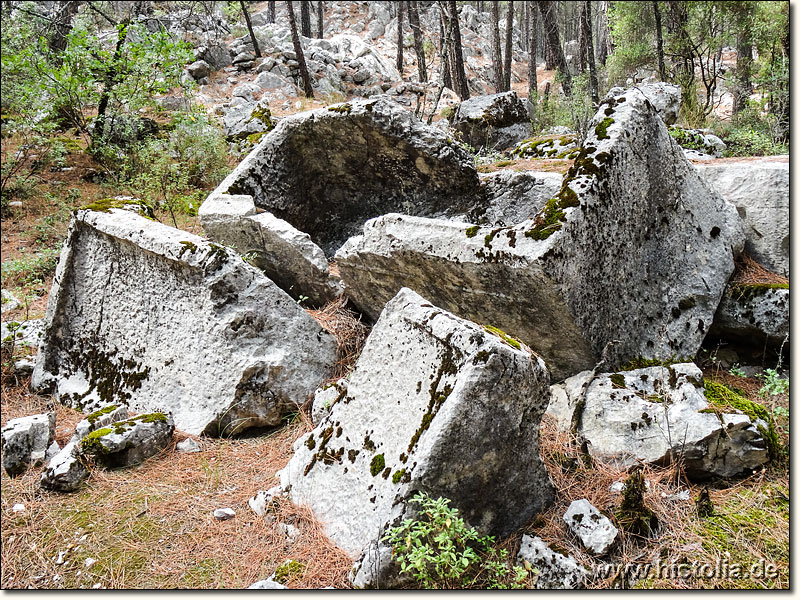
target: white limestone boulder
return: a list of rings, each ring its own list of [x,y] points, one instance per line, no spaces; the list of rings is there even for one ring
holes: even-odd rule
[[[788,337],[790,332],[790,303],[789,288],[780,284],[730,284],[718,308],[709,334],[711,337],[737,341],[763,348],[765,344],[779,348]]]
[[[531,133],[531,104],[526,98],[519,98],[514,90],[490,95],[473,97],[464,101],[456,108],[452,121],[452,128],[461,133],[462,140],[477,150],[481,148],[506,149],[529,137]]]
[[[577,424],[577,435],[586,441],[590,455],[624,468],[641,462],[659,465],[681,460],[687,475],[693,479],[703,479],[713,476],[730,477],[740,475],[765,464],[768,459],[767,446],[758,427],[764,423],[754,422],[746,415],[734,412],[718,413],[711,409],[705,396],[702,372],[692,362],[662,367],[650,367],[616,373],[604,373],[596,377],[588,387],[584,398],[581,392],[590,372],[584,372],[551,387],[552,394],[548,413],[556,419],[560,430],[569,431],[573,423]]]
[[[591,132],[558,192],[533,219],[512,227],[479,227],[389,214],[365,223],[362,235],[354,237],[337,252],[336,260],[347,294],[362,311],[374,317],[401,286],[410,286],[439,306],[474,321],[491,323],[516,336],[542,355],[556,379],[593,367],[608,342],[618,340],[609,353],[610,364],[622,364],[634,358],[694,357],[705,337],[734,264],[733,255],[741,251],[744,242],[741,221],[734,207],[709,188],[684,156],[650,102],[635,88],[601,105],[590,126]]]
[[[70,441],[80,441],[91,432],[104,427],[114,422],[126,420],[128,416],[127,406],[119,404],[112,404],[104,406],[88,415],[76,425],[75,431]]]
[[[309,235],[298,230],[285,221],[267,212],[258,213],[250,196],[213,197],[204,202],[199,211],[200,221],[207,236],[213,240],[235,249],[252,264],[260,269],[275,283],[296,300],[307,299],[313,306],[321,306],[332,300],[341,293],[341,282],[330,275],[328,262],[322,250],[312,242]]]
[[[745,250],[755,259],[771,271],[789,277],[790,236],[789,225],[790,190],[789,185],[789,163],[784,156],[694,164],[697,171],[723,198],[735,205],[744,223],[746,239]]]
[[[277,426],[285,414],[303,402],[325,379],[336,358],[336,342],[295,301],[260,272],[227,248],[125,211],[110,208],[109,212],[79,211],[73,219],[54,280],[47,309],[45,332],[31,383],[36,390],[53,392],[61,402],[88,412],[110,403],[123,404],[134,412],[172,412],[177,428],[189,434],[229,435],[253,426]]]
[[[71,492],[79,489],[85,480],[89,478],[90,473],[78,441],[72,440],[57,454],[51,459],[40,479],[40,484],[43,488],[61,492]]]
[[[42,464],[46,458],[48,450],[54,440],[56,417],[55,412],[50,412],[9,420],[0,432],[3,454],[3,466],[9,476],[13,477],[22,474],[30,465],[37,466]]]
[[[356,586],[390,585],[393,568],[390,549],[380,540],[388,528],[413,515],[414,508],[407,502],[418,492],[449,498],[467,521],[484,533],[506,536],[550,504],[555,493],[538,451],[538,428],[547,400],[548,374],[543,361],[516,340],[470,323],[434,306],[410,289],[403,289],[388,303],[368,339],[347,387],[346,394],[312,432],[295,441],[293,458],[280,474],[281,484],[295,503],[308,505],[325,526],[327,535],[354,559],[361,559],[353,582]]]
[[[483,215],[483,222],[488,225],[499,226],[511,225],[534,218],[544,206],[561,188],[562,175],[557,173],[526,171],[499,171],[481,176],[481,184],[486,191],[487,207]]]

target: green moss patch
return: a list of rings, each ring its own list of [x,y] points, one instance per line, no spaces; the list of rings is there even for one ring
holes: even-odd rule
[[[493,326],[486,325],[482,328],[486,331],[501,338],[506,344],[517,350],[522,350],[521,342],[517,340],[503,331]]]
[[[379,454],[374,456],[370,464],[370,474],[374,477],[383,471],[385,467],[385,459],[384,454]]]

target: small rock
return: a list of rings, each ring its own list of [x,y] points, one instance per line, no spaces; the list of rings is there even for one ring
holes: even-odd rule
[[[61,450],[61,448],[57,441],[53,441],[47,449],[45,453],[45,460],[50,460],[58,454]]]
[[[228,520],[234,518],[236,513],[233,509],[229,508],[222,508],[214,510],[213,514],[214,518],[221,521]]]
[[[371,74],[369,70],[362,68],[355,72],[352,77],[355,83],[360,84],[366,81],[370,78]]]
[[[283,494],[279,486],[275,486],[269,490],[264,491],[260,491],[253,497],[248,500],[248,504],[253,511],[258,516],[264,516],[275,498]]]
[[[568,557],[554,551],[540,538],[523,535],[518,555],[516,560],[517,564],[525,566],[526,562],[532,567],[538,570],[538,577],[535,584],[536,589],[574,589],[583,588],[589,572],[578,564],[572,557]]]
[[[616,540],[618,531],[608,518],[601,513],[585,499],[580,499],[572,502],[562,518],[572,532],[578,537],[583,545],[597,555],[603,555],[609,550]]]
[[[56,416],[54,412],[35,415],[9,420],[2,430],[3,466],[10,477],[17,476],[24,472],[30,464],[36,466],[42,463],[45,459],[48,448],[53,442],[55,430]]]
[[[23,513],[27,510],[26,509],[25,505],[21,503],[16,503],[12,508],[12,512],[15,514]]]
[[[92,586],[92,589],[101,589],[102,585],[102,584],[98,582]]]
[[[89,568],[97,562],[97,560],[93,558],[86,558],[84,562],[85,568]]]
[[[75,431],[71,439],[73,441],[80,441],[90,433],[96,430],[107,426],[112,423],[122,421],[128,418],[127,406],[120,404],[109,404],[98,409],[88,415],[76,425]]]
[[[22,375],[32,373],[35,366],[35,361],[31,359],[27,358],[23,358],[14,362],[14,369],[15,373]]]
[[[690,500],[691,495],[689,490],[683,490],[675,494],[668,494],[664,492],[661,493],[661,497],[669,500],[686,501]]]
[[[178,452],[187,453],[194,453],[202,451],[200,444],[191,438],[188,438],[177,444],[176,449],[177,447]]]
[[[19,307],[21,303],[16,297],[7,290],[3,289],[1,293],[1,297],[2,299],[0,312],[4,313],[15,309]]]
[[[248,52],[243,52],[236,55],[233,60],[233,65],[238,65],[242,63],[253,63],[256,57]]]
[[[187,69],[190,75],[196,80],[203,78],[208,76],[212,69],[210,64],[203,60],[199,60],[189,65]]]
[[[294,541],[301,534],[298,528],[290,524],[279,522],[277,525],[278,530],[282,532],[290,541]]]
[[[83,482],[89,477],[90,473],[81,453],[78,440],[72,440],[57,454],[51,459],[47,469],[41,474],[40,485],[44,488],[62,492],[70,492],[79,488]]]
[[[285,586],[275,581],[272,576],[270,578],[263,580],[257,582],[248,587],[248,589],[274,589],[278,590],[283,589],[290,589]]]
[[[68,551],[66,550],[64,551],[60,551],[57,556],[55,563],[58,565],[63,565],[65,561],[65,557]]]

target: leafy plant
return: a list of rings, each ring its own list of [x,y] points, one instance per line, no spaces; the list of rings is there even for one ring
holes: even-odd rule
[[[761,376],[764,382],[764,384],[759,391],[759,395],[763,397],[770,396],[777,396],[789,393],[789,378],[781,378],[776,369],[766,369],[765,374]]]
[[[1,265],[2,273],[3,287],[13,287],[27,285],[41,285],[48,277],[54,273],[58,262],[60,248],[46,248],[33,255],[5,261]]]
[[[392,544],[393,555],[399,564],[401,573],[409,573],[422,587],[430,589],[499,588],[523,588],[529,573],[524,567],[510,565],[507,549],[494,549],[494,537],[482,536],[459,516],[458,510],[449,506],[449,498],[432,498],[426,494],[418,492],[410,502],[419,506],[418,518],[405,520],[402,524],[389,530],[383,539]]]
[[[737,363],[732,366],[729,370],[730,374],[739,377],[746,377],[746,373]]]

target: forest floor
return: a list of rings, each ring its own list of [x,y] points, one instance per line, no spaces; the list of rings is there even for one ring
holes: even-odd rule
[[[242,588],[271,575],[289,557],[305,565],[287,583],[292,587],[346,587],[351,561],[324,536],[321,526],[307,509],[283,501],[267,518],[255,516],[246,503],[251,496],[276,484],[274,474],[290,460],[293,442],[313,426],[302,411],[283,427],[265,434],[237,439],[196,438],[203,452],[188,454],[175,452],[176,443],[191,436],[178,432],[169,448],[138,467],[116,471],[95,470],[82,491],[64,495],[39,488],[39,468],[13,479],[1,472],[2,588]],[[700,588],[789,588],[789,469],[783,459],[745,478],[696,484],[683,481],[677,468],[644,470],[650,485],[644,500],[659,519],[659,529],[649,538],[627,535],[609,560],[624,570],[598,571],[591,587]],[[37,277],[37,264],[56,259],[73,210],[100,198],[127,193],[115,185],[90,183],[83,178],[93,166],[82,152],[68,155],[69,172],[42,173],[21,207],[12,207],[2,226],[3,288],[9,288],[27,305],[3,316],[3,320],[44,317],[51,277]],[[626,472],[595,462],[586,463],[546,417],[541,430],[542,455],[558,491],[554,505],[502,544],[514,550],[524,532],[538,536],[573,556],[589,570],[606,567],[584,552],[560,520],[570,501],[584,497],[611,515],[621,499],[609,491],[610,484],[626,479]],[[13,357],[3,349],[1,421],[50,410],[57,411],[57,440],[64,445],[82,414],[29,392],[29,377],[13,374],[12,360],[31,351],[18,347]],[[758,394],[762,381],[737,377],[709,363],[704,375],[741,389],[749,399],[765,404],[775,419],[782,444],[788,445],[788,394],[764,398]],[[645,576],[643,569],[660,561],[662,565],[673,561],[699,565],[740,565],[746,577],[718,577],[720,569],[678,577]],[[515,161],[490,168],[563,169],[562,161]],[[694,500],[707,488],[715,510],[711,516],[699,517]],[[178,227],[203,235],[197,218],[179,214]],[[233,507],[236,517],[220,523],[211,516],[214,508]],[[293,524],[300,532],[294,540],[286,537],[279,523]],[[688,491],[688,501],[671,498],[680,491]],[[775,577],[761,566],[767,563],[774,565]],[[172,225],[168,214],[159,213],[159,220]],[[16,504],[24,504],[24,511],[14,511]]]

